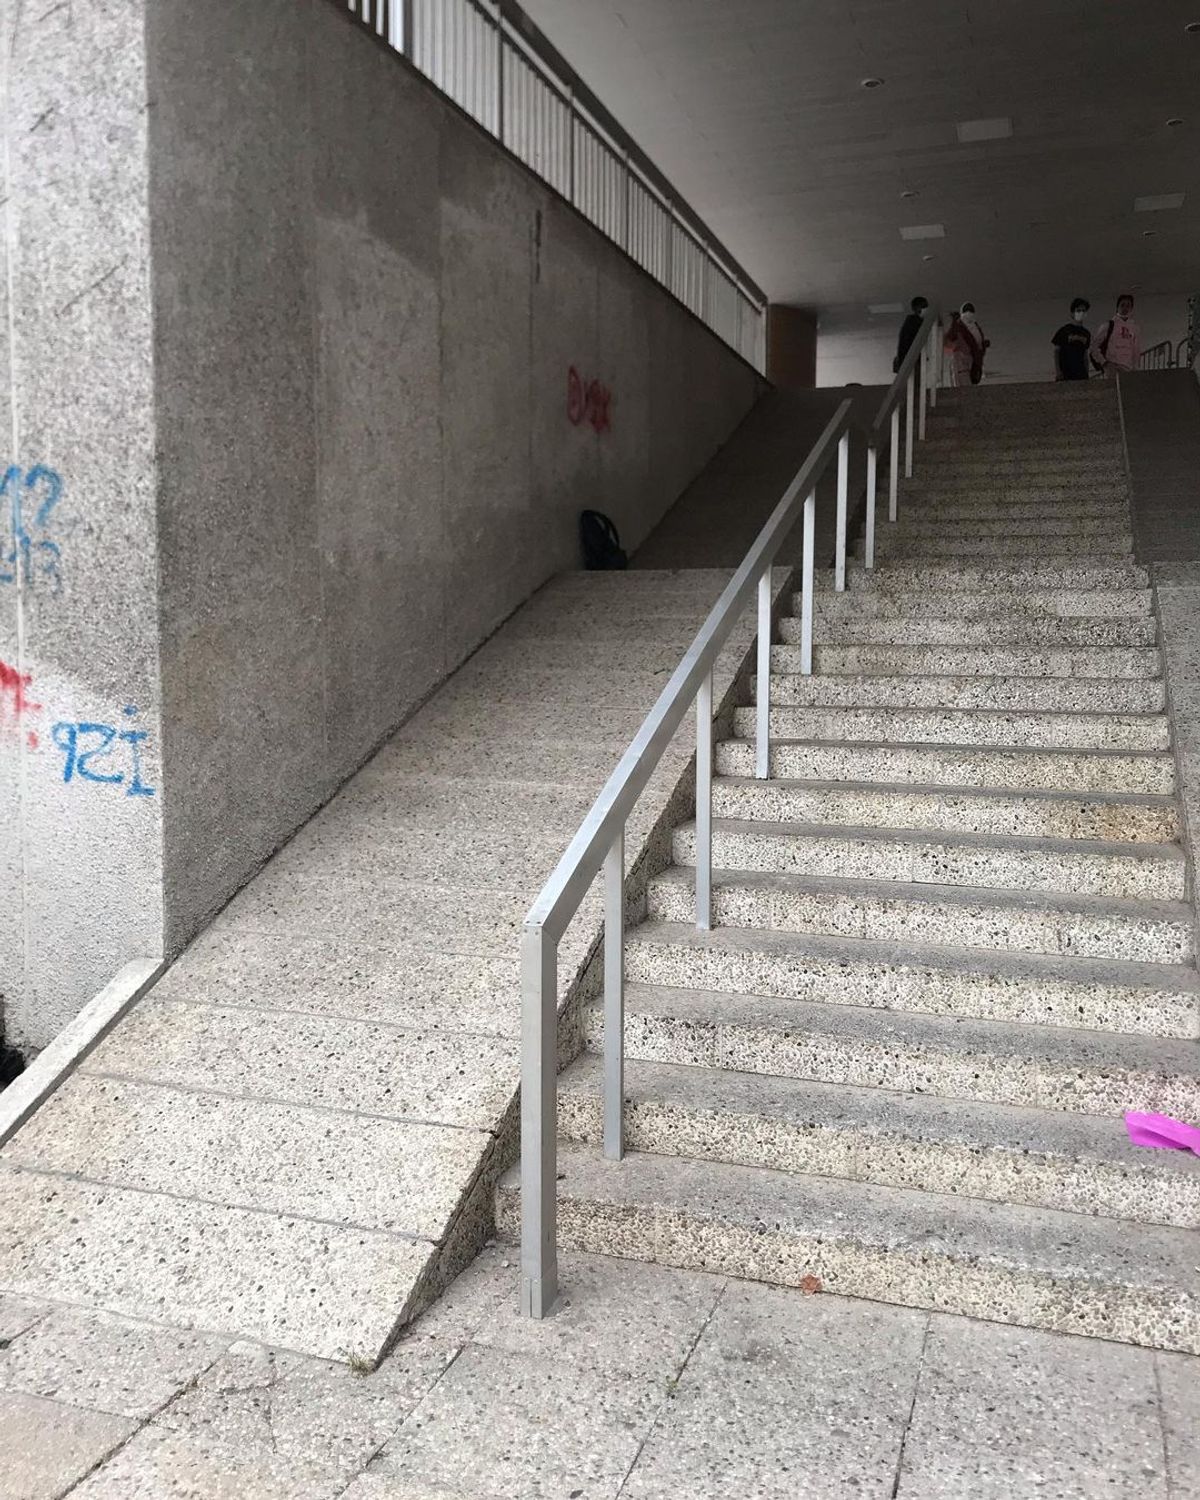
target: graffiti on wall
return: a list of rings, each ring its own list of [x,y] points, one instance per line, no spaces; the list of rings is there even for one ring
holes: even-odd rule
[[[41,463],[27,470],[9,464],[0,483],[0,508],[5,514],[5,531],[0,534],[0,585],[24,583],[28,587],[43,587],[56,595],[61,589],[61,546],[55,535],[56,510],[62,498],[63,480],[56,471]]]
[[[144,780],[143,748],[148,738],[148,731],[133,726],[139,711],[135,705],[124,706],[118,723],[63,719],[54,722],[50,731],[51,746],[63,758],[57,770],[64,784],[109,786],[120,789],[125,797],[153,798],[157,791]],[[27,724],[31,716],[43,713],[42,705],[30,697],[33,677],[0,660],[0,732],[13,729],[24,735],[30,750],[42,749],[39,734]]]
[[[615,399],[611,389],[598,380],[585,381],[575,366],[571,366],[568,372],[568,417],[572,425],[579,426],[587,421],[597,433],[606,433],[612,430],[612,410]]]

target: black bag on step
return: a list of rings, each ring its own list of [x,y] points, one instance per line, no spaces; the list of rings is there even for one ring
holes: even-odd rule
[[[627,553],[621,548],[618,531],[612,520],[604,514],[594,510],[584,510],[580,516],[580,534],[586,570],[620,570],[628,567]]]

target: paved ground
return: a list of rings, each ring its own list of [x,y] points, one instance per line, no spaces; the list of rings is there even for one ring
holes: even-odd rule
[[[820,1500],[1188,1500],[1200,1492],[1200,1361],[1180,1356],[592,1257],[564,1261],[567,1306],[539,1326],[515,1314],[515,1255],[499,1246],[486,1252],[374,1374],[266,1348],[49,1304],[0,1299],[0,1494],[7,1500],[348,1500]]]

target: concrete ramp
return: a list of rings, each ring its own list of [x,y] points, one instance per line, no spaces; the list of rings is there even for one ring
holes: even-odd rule
[[[491,1229],[493,1185],[516,1149],[519,926],[528,906],[728,577],[727,571],[565,575],[522,609],[252,882],[0,1154],[0,1290],[249,1337],[317,1356],[371,1359],[472,1255]],[[656,824],[687,811],[676,795],[694,749],[689,723],[644,799],[628,838],[630,867],[643,858]],[[581,989],[600,931],[598,901],[591,899],[562,945],[562,1002]],[[750,619],[719,671],[718,696],[726,693],[750,644]]]

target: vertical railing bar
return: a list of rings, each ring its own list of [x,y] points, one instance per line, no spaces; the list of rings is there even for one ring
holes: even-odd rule
[[[865,538],[865,568],[871,571],[875,565],[875,543],[878,451],[876,443],[872,440],[868,446],[867,459],[866,531]]]
[[[889,521],[895,523],[898,519],[898,495],[900,452],[900,412],[898,404],[892,411],[891,424],[889,489]]]
[[[770,758],[770,694],[772,639],[772,574],[769,567],[759,581],[758,598],[756,703],[756,778],[763,780],[769,778]]]
[[[521,942],[522,993],[521,1119],[521,1312],[539,1320],[551,1310],[557,1297],[556,1181],[557,1177],[557,946],[540,927],[523,931]]]
[[[609,851],[604,868],[604,1153],[608,1160],[621,1161],[624,1154],[623,1111],[624,1089],[624,876],[625,838],[623,827]]]
[[[922,349],[919,361],[919,430],[918,435],[921,442],[926,440],[926,404],[928,393],[928,379],[929,349],[927,341]]]
[[[847,431],[840,437],[838,452],[836,531],[835,588],[837,592],[845,592],[848,512],[848,484],[850,435]]]
[[[931,358],[930,401],[931,410],[936,409],[939,385],[941,381],[942,349],[942,330],[940,319],[934,323],[930,331],[930,354]]]
[[[801,586],[801,674],[811,676],[813,668],[813,620],[815,553],[815,523],[816,495],[814,491],[805,498],[803,513],[803,544]]]
[[[906,385],[906,426],[905,449],[905,477],[910,479],[913,475],[914,437],[914,397],[915,371],[910,371]]]
[[[706,932],[712,928],[712,722],[713,676],[711,669],[703,679],[696,700],[696,789],[695,848],[696,868],[695,887],[697,928]]]

